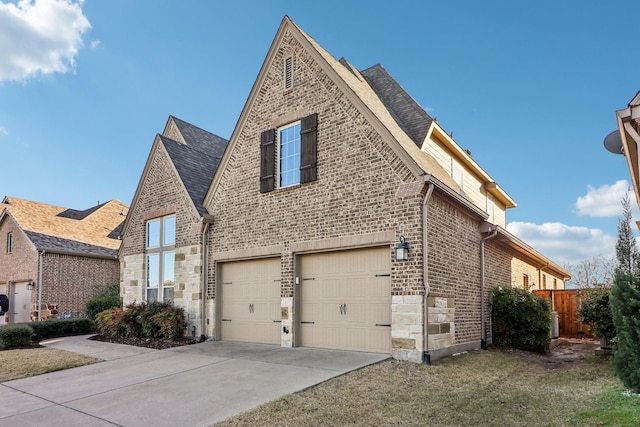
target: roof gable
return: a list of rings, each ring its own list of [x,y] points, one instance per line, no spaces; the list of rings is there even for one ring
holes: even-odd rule
[[[64,249],[64,252],[80,254],[113,257],[120,245],[120,241],[114,233],[121,225],[128,210],[127,206],[116,200],[100,204],[85,210],[77,210],[6,196],[0,206],[9,213],[16,223],[29,238],[38,250],[58,251]]]

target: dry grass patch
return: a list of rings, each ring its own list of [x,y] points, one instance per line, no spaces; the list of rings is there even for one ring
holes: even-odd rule
[[[34,348],[32,349],[17,349],[0,351],[0,382],[8,381],[52,372],[99,362],[102,360],[65,351],[51,348]]]
[[[596,397],[619,386],[619,381],[612,375],[610,363],[581,364],[571,369],[549,369],[511,354],[497,351],[472,353],[444,360],[432,366],[396,361],[386,361],[345,375],[298,393],[290,395],[229,419],[218,425],[225,426],[277,425],[282,426],[348,425],[493,426],[499,425],[520,426],[576,425],[576,417]],[[588,420],[581,419],[578,425],[591,425]]]

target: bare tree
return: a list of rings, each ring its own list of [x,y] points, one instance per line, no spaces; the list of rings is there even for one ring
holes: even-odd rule
[[[572,278],[569,282],[570,287],[575,287],[579,289],[583,289],[599,287],[612,287],[615,277],[615,270],[618,264],[616,258],[613,256],[598,255],[591,258],[583,260],[576,264],[565,266],[572,274]]]

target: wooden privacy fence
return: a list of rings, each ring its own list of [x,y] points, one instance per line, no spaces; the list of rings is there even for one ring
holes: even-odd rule
[[[533,291],[534,294],[541,296],[550,301],[553,309],[558,314],[559,332],[559,336],[565,338],[577,338],[592,337],[587,325],[581,323],[578,316],[579,300],[578,290],[574,289],[566,289],[564,290],[539,290]]]

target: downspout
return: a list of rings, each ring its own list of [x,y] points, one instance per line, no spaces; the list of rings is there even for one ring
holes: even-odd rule
[[[208,268],[207,245],[210,226],[213,222],[213,217],[205,213],[201,219],[203,224],[202,239],[202,267],[201,290],[201,333],[199,338],[199,342],[202,342],[206,340],[206,302],[208,278]]]
[[[429,287],[428,276],[428,220],[427,205],[433,192],[434,184],[430,180],[432,175],[428,174],[424,176],[424,182],[428,184],[428,187],[423,200],[422,209],[423,242],[423,263],[422,267],[423,273],[423,282],[425,289],[423,303],[423,363],[430,365],[431,361],[428,342],[428,302]]]
[[[39,255],[38,268],[38,321],[42,321],[42,299],[43,277],[43,255],[45,254],[45,250],[42,250]]]
[[[481,325],[481,349],[486,351],[487,347],[486,336],[484,301],[485,275],[485,242],[490,239],[494,238],[497,234],[497,226],[491,225],[489,229],[490,234],[482,238],[481,241],[480,253],[481,257],[481,273],[480,296],[480,303]]]

